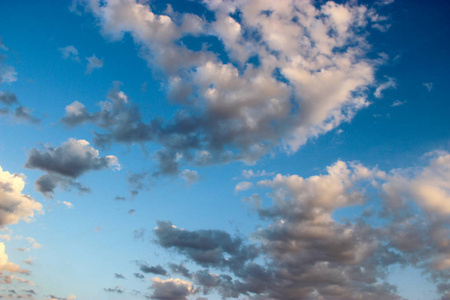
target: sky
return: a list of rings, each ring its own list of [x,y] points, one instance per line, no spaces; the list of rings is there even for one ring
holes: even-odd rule
[[[391,0],[361,1],[289,0],[181,1],[109,0],[31,1],[2,0],[0,6],[0,297],[6,299],[101,299],[214,300],[218,299],[267,300],[271,299],[342,300],[371,299],[449,300],[450,294],[450,89],[448,84],[450,65],[450,5],[447,1]]]

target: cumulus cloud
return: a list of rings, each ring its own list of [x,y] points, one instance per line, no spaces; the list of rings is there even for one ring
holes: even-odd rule
[[[103,157],[99,157],[99,151],[90,146],[88,141],[82,140],[77,140],[71,138],[58,147],[45,146],[43,150],[32,148],[28,154],[28,159],[25,165],[26,168],[35,169],[39,169],[47,173],[37,179],[35,183],[36,189],[48,197],[51,197],[56,187],[61,186],[66,189],[75,188],[82,192],[88,192],[89,188],[84,186],[75,180],[86,172],[109,168],[119,170],[120,168],[117,157],[110,155]]]
[[[187,296],[189,296],[197,293],[198,291],[191,282],[182,280],[176,278],[172,278],[165,280],[156,277],[152,279],[152,286],[153,292],[151,296],[152,299],[163,300],[171,299],[172,300],[188,300]]]
[[[89,122],[96,124],[103,131],[96,134],[96,143],[105,145],[112,142],[133,143],[155,142],[163,147],[156,154],[158,174],[178,174],[180,166],[186,162],[201,165],[239,160],[250,163],[274,149],[294,152],[308,140],[336,128],[340,123],[350,121],[355,113],[369,104],[366,99],[369,88],[375,84],[374,73],[377,62],[365,57],[370,48],[366,39],[367,24],[375,24],[382,19],[373,17],[376,9],[362,5],[327,2],[319,6],[309,1],[290,1],[276,4],[270,1],[205,2],[205,9],[215,14],[215,20],[208,20],[198,15],[177,13],[170,10],[160,13],[154,12],[148,4],[129,0],[102,2],[101,6],[95,2],[79,1],[99,19],[103,35],[119,40],[128,33],[141,48],[141,54],[153,68],[159,69],[166,79],[165,83],[168,99],[179,108],[172,120],[155,119],[145,123],[138,110],[117,87],[108,95],[108,101],[102,102],[100,112],[89,113],[81,103],[71,103],[62,122],[71,126]],[[216,52],[206,46],[207,37],[215,36],[223,48]],[[183,40],[186,36],[205,46],[200,50],[192,49]],[[382,83],[377,94],[384,88]]]
[[[86,69],[86,73],[92,73],[93,70],[98,69],[103,67],[103,59],[100,59],[98,58],[94,55],[90,56],[92,57],[87,57],[86,59],[88,62]]]
[[[338,161],[326,168],[326,173],[305,178],[297,175],[276,175],[273,179],[263,180],[258,183],[259,187],[272,190],[267,194],[272,200],[272,205],[262,206],[262,196],[255,194],[248,201],[266,224],[251,235],[251,242],[238,238],[234,239],[226,232],[214,230],[200,230],[192,231],[178,228],[170,222],[159,222],[154,232],[158,243],[164,248],[173,249],[191,262],[206,269],[192,272],[183,265],[170,264],[171,270],[188,278],[205,294],[216,292],[225,297],[248,297],[254,299],[400,299],[395,286],[385,280],[392,265],[413,266],[421,270],[431,278],[444,298],[449,281],[450,241],[449,219],[450,187],[450,154],[443,152],[433,152],[426,156],[430,163],[420,167],[385,172],[375,168],[368,168],[358,163]],[[335,212],[354,206],[363,208],[380,207],[376,212],[383,222],[382,228],[371,223],[370,215],[364,213],[351,219],[341,221],[335,219]]]
[[[79,54],[77,49],[72,45],[71,45],[64,47],[59,49],[59,50],[61,53],[63,58],[66,59],[71,59],[76,61],[80,61],[80,59],[78,55]]]
[[[15,224],[22,220],[29,222],[33,218],[35,213],[39,213],[42,209],[42,205],[34,200],[33,198],[26,194],[22,194],[25,184],[25,176],[21,174],[12,174],[4,170],[0,167],[0,227],[11,224]]]

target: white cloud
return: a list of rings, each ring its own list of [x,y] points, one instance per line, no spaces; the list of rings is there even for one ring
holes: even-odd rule
[[[375,23],[384,19],[379,16],[375,18],[374,11],[363,5],[327,3],[319,6],[311,1],[239,1],[229,2],[207,1],[205,6],[216,15],[216,19],[210,22],[197,16],[178,14],[169,10],[157,15],[146,3],[127,0],[109,0],[99,5],[94,1],[85,4],[99,20],[103,34],[114,39],[120,39],[128,32],[142,49],[141,53],[151,66],[160,69],[167,77],[167,92],[171,101],[185,104],[184,115],[194,123],[183,136],[191,135],[195,147],[185,146],[186,151],[206,151],[213,154],[211,162],[235,160],[253,162],[276,146],[282,145],[285,151],[294,152],[309,139],[325,133],[337,127],[340,123],[350,121],[355,113],[370,104],[366,100],[368,87],[374,84],[375,62],[365,57],[370,48],[366,39],[365,28],[369,22]],[[193,51],[179,41],[190,34],[194,37],[213,35],[221,40],[230,62],[223,62],[219,54],[207,49]],[[136,125],[134,118],[126,128],[136,128],[135,140],[157,140],[169,148],[174,147],[171,139],[156,139],[148,133],[156,129]],[[376,95],[381,96],[382,89],[395,86],[393,79],[377,87]],[[248,63],[249,57],[258,57],[259,66]],[[229,14],[240,10],[240,21],[233,19]],[[230,147],[237,151],[224,151]],[[173,133],[179,141],[179,133]],[[196,157],[195,153],[186,157]],[[200,143],[204,149],[198,149]]]
[[[12,174],[6,171],[3,171],[0,166],[0,227],[11,224],[15,224],[22,220],[27,222],[31,221],[35,213],[39,213],[42,209],[42,205],[34,200],[33,198],[26,194],[22,194],[25,184],[24,180],[25,176],[21,174]]]
[[[234,191],[235,189],[235,193],[236,192],[244,191],[250,189],[253,185],[253,183],[247,181],[244,181],[240,182],[236,185]]]

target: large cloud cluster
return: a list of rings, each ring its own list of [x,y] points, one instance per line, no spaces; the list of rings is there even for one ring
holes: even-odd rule
[[[79,1],[98,18],[104,34],[114,39],[119,39],[128,32],[141,48],[141,53],[151,66],[166,76],[167,97],[180,108],[170,122],[159,118],[145,123],[138,110],[128,100],[125,94],[116,87],[108,96],[109,100],[101,103],[101,111],[90,114],[82,103],[75,102],[67,106],[63,123],[73,126],[88,122],[96,123],[104,131],[96,134],[96,144],[107,144],[112,142],[139,143],[154,141],[163,146],[156,155],[161,173],[177,173],[181,158],[197,164],[219,163],[232,160],[255,161],[262,155],[280,146],[286,151],[295,151],[310,138],[326,133],[345,121],[349,121],[356,111],[368,105],[367,88],[374,84],[374,70],[379,61],[367,59],[366,55],[370,48],[366,40],[366,27],[381,19],[375,10],[362,5],[340,4],[330,1],[318,6],[311,1],[205,1],[203,9],[214,16],[210,18],[189,13],[178,13],[170,6],[162,13],[147,4],[133,0]]]
[[[369,169],[357,163],[347,163],[339,161],[328,167],[325,174],[305,178],[295,175],[284,176],[279,174],[270,180],[261,180],[257,185],[271,190],[272,205],[264,205],[263,195],[254,194],[246,199],[262,220],[268,221],[268,225],[253,233],[251,243],[218,230],[202,230],[192,231],[178,228],[170,222],[159,222],[154,232],[158,243],[165,248],[173,249],[202,269],[195,271],[187,269],[184,265],[170,264],[171,270],[188,278],[205,294],[215,291],[226,297],[248,297],[252,299],[402,299],[396,292],[396,287],[385,280],[392,265],[413,266],[419,268],[435,283],[444,300],[449,297],[450,275],[450,215],[446,208],[450,200],[448,183],[450,179],[450,153],[437,152],[431,154],[431,163],[425,167],[397,170],[388,173],[375,169]],[[335,214],[341,210],[359,206],[361,214],[346,220],[336,220]],[[372,223],[374,215],[382,219]]]
[[[60,185],[66,188],[74,187],[83,193],[90,190],[75,180],[85,173],[91,171],[109,168],[120,169],[117,157],[110,155],[101,158],[98,151],[89,145],[88,141],[82,140],[77,140],[71,138],[58,147],[53,147],[47,146],[42,151],[34,148],[29,151],[27,160],[25,167],[32,169],[39,169],[47,173],[37,179],[35,183],[36,189],[48,197],[51,197],[55,188]]]

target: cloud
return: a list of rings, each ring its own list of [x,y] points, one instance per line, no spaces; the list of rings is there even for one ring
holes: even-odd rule
[[[226,267],[230,269],[234,269],[246,262],[254,259],[259,255],[255,247],[246,245],[243,240],[238,237],[233,237],[224,231],[216,230],[206,230],[190,231],[178,228],[169,222],[158,221],[154,232],[158,244],[165,248],[174,249],[190,258],[198,264],[204,267]]]
[[[226,232],[214,230],[194,230],[181,229],[169,222],[159,221],[154,231],[157,243],[164,248],[174,250],[190,262],[207,269],[191,272],[183,265],[169,264],[170,269],[189,278],[205,295],[216,291],[223,297],[248,297],[252,299],[400,299],[395,286],[385,280],[392,266],[412,266],[420,269],[435,282],[439,292],[445,297],[446,285],[450,279],[449,272],[450,234],[449,225],[450,181],[450,153],[437,151],[426,155],[427,163],[420,167],[385,172],[375,168],[370,169],[358,163],[338,161],[327,167],[324,173],[306,178],[296,175],[277,175],[270,179],[260,181],[257,186],[271,190],[267,194],[272,200],[272,205],[262,206],[262,196],[255,194],[248,200],[262,221],[266,224],[250,235],[249,239],[233,238]],[[361,208],[361,214],[345,220],[336,220],[335,213],[353,207]],[[374,213],[383,221],[383,226],[374,225],[369,214],[364,213],[366,208],[376,208]]]
[[[95,134],[96,145],[107,145],[113,142],[129,144],[154,142],[162,146],[154,155],[158,162],[156,174],[176,175],[184,163],[199,165],[222,163],[236,160],[253,163],[261,156],[278,149],[287,152],[295,152],[310,139],[330,131],[343,122],[349,122],[357,111],[369,105],[366,99],[369,88],[374,85],[374,71],[379,62],[368,59],[366,55],[370,49],[366,37],[366,26],[381,21],[374,18],[374,9],[363,5],[327,3],[319,6],[307,1],[293,1],[275,4],[269,1],[237,1],[232,3],[206,2],[204,7],[217,17],[212,21],[196,15],[175,13],[170,9],[159,15],[147,4],[129,0],[119,1],[106,1],[99,6],[94,2],[80,1],[99,21],[102,33],[110,39],[120,40],[125,34],[130,34],[141,49],[141,53],[151,67],[160,70],[164,77],[168,100],[178,108],[172,119],[158,118],[145,122],[139,111],[116,86],[108,95],[108,100],[100,103],[101,111],[89,113],[79,104],[68,105],[77,113],[67,112],[62,122],[71,126],[88,122],[96,124],[102,131]],[[205,46],[200,50],[192,49],[182,41],[186,36]],[[215,51],[206,45],[206,37],[217,37],[220,50]],[[239,20],[230,16],[239,11]],[[251,57],[256,57],[259,63],[251,63]]]
[[[191,275],[189,270],[187,269],[185,265],[181,264],[177,264],[171,263],[170,262],[169,267],[172,272],[180,274],[184,276],[184,277],[191,278],[192,275]]]
[[[236,185],[234,191],[235,189],[235,193],[236,192],[244,191],[250,189],[253,185],[253,183],[247,181],[244,181],[240,182]]]
[[[166,270],[160,265],[152,266],[148,266],[146,263],[142,262],[138,262],[139,267],[142,272],[147,274],[150,273],[158,275],[166,276],[168,275]]]
[[[103,59],[99,59],[94,55],[91,56],[86,58],[88,62],[86,69],[86,73],[90,74],[93,70],[98,69],[103,67]]]
[[[250,169],[246,170],[243,170],[242,172],[242,176],[247,179],[249,179],[255,177],[262,177],[269,176],[273,175],[273,172],[270,173],[265,171],[265,170],[256,171],[256,172]]]
[[[117,157],[110,155],[103,157],[99,157],[99,151],[90,146],[88,142],[84,140],[77,140],[71,138],[58,147],[45,146],[43,150],[32,148],[29,152],[27,161],[25,167],[31,169],[39,169],[47,173],[37,179],[35,183],[36,188],[47,197],[51,197],[55,188],[59,185],[65,188],[73,187],[82,192],[89,192],[88,188],[74,180],[87,172],[109,168],[119,170],[120,168]]]
[[[431,82],[426,82],[422,84],[424,85],[423,86],[430,92],[432,91],[433,87],[433,83]]]
[[[125,279],[125,278],[122,274],[116,273],[114,274],[114,278],[119,279]]]
[[[171,299],[172,300],[188,300],[187,296],[189,296],[197,293],[199,290],[195,289],[191,282],[181,280],[176,278],[172,278],[165,280],[160,279],[157,277],[154,278],[152,278],[152,286],[153,292],[151,296],[152,299],[163,300]]]
[[[405,101],[395,100],[391,105],[391,107],[395,107],[403,105],[407,102]]]
[[[143,274],[139,273],[133,273],[134,276],[139,279],[143,280],[145,277]]]
[[[197,171],[193,170],[186,169],[182,171],[181,174],[182,179],[184,179],[188,185],[190,185],[196,183],[200,178]]]
[[[397,87],[397,83],[396,82],[393,78],[389,77],[386,76],[387,80],[387,81],[379,85],[376,89],[374,93],[374,96],[378,98],[381,98],[382,96],[382,92],[387,89],[391,88],[395,88]]]
[[[24,175],[14,173],[14,174],[4,171],[0,166],[0,227],[4,227],[6,225],[15,224],[22,220],[27,222],[31,221],[35,213],[38,213],[42,211],[42,205],[34,200],[33,198],[26,194],[21,194],[25,186]]]
[[[80,59],[78,55],[78,51],[74,46],[70,45],[65,47],[59,49],[59,50],[61,53],[63,58],[66,59],[72,59],[70,60],[80,61]]]
[[[114,293],[123,294],[124,292],[124,290],[119,287],[121,286],[117,286],[113,288],[104,288],[104,291]]]
[[[41,120],[33,116],[32,113],[31,109],[28,108],[23,106],[18,106],[14,111],[13,116],[14,116],[16,120],[23,120],[23,121],[35,124],[40,124],[41,122]]]
[[[4,275],[2,274],[5,270],[6,271],[10,273],[27,273],[30,271],[23,269],[22,269],[17,265],[8,261],[8,256],[5,252],[5,247],[4,243],[0,243],[0,275]]]
[[[0,107],[0,116],[3,115],[9,114],[12,107],[16,106],[11,115],[14,120],[21,122],[21,121],[29,123],[38,124],[42,121],[31,114],[32,110],[28,108],[21,105],[17,99],[16,94],[10,92],[6,92],[0,91],[0,103],[4,107]],[[7,57],[0,53],[0,85],[7,83],[11,83],[17,81],[17,73],[13,67],[5,64],[4,61]],[[5,47],[0,47],[0,51],[5,51],[8,49]]]

